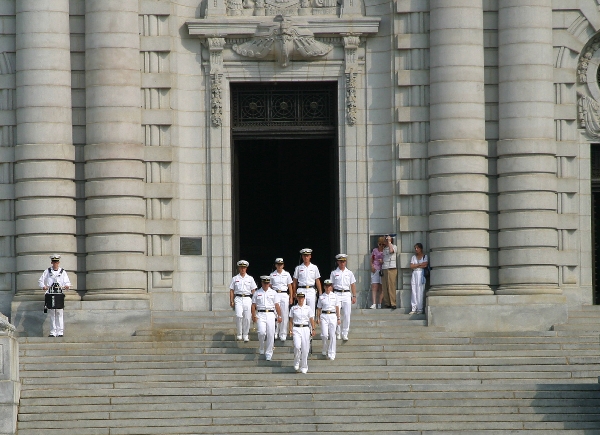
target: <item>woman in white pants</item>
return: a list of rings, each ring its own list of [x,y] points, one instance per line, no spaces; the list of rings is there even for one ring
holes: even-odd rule
[[[340,303],[336,294],[332,292],[333,284],[331,280],[328,279],[324,281],[324,293],[319,296],[317,307],[317,312],[316,323],[321,324],[322,350],[322,355],[333,361],[336,355],[336,328],[340,323]]]
[[[412,270],[411,283],[411,310],[410,314],[419,314],[423,313],[423,302],[426,279],[424,275],[424,270],[428,265],[428,257],[423,252],[423,246],[420,242],[414,245],[415,251],[415,255],[412,256],[410,266]]]
[[[310,337],[315,335],[315,330],[314,313],[311,307],[305,304],[305,295],[300,289],[296,295],[298,303],[290,309],[289,320],[290,318],[289,335],[293,337],[294,349],[294,370],[300,371],[304,374],[308,372],[308,355],[310,344]]]

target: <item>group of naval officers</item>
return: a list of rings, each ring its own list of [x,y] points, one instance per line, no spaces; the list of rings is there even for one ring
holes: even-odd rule
[[[311,263],[312,249],[306,248],[299,251],[303,262],[295,268],[293,276],[284,270],[284,260],[280,258],[275,259],[276,270],[269,275],[261,275],[261,288],[257,289],[254,279],[246,273],[250,263],[244,259],[237,262],[238,274],[232,278],[230,286],[230,306],[235,309],[237,340],[248,342],[251,322],[256,322],[257,328],[260,354],[269,362],[272,358],[275,338],[285,342],[289,335],[293,340],[294,348],[294,370],[304,373],[308,373],[308,356],[311,338],[316,334],[316,324],[320,324],[322,343],[322,355],[333,361],[336,355],[336,339],[348,340],[351,314],[351,305],[356,302],[356,280],[352,271],[346,268],[347,254],[336,254],[337,268],[331,272],[329,279],[323,280],[324,290],[321,286],[319,268]]]

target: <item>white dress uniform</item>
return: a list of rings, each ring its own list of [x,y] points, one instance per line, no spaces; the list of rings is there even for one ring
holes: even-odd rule
[[[296,266],[293,277],[298,280],[298,288],[302,288],[305,294],[306,300],[306,305],[310,306],[314,313],[316,306],[316,280],[321,277],[318,267],[310,262],[308,266],[301,264]]]
[[[351,285],[356,283],[356,280],[352,272],[346,268],[342,271],[339,267],[330,273],[330,280],[332,281],[334,290],[339,299],[341,319],[341,324],[337,329],[337,334],[341,333],[341,337],[346,341],[349,331],[351,314],[352,296]]]
[[[423,301],[425,284],[424,273],[424,268],[416,268],[412,270],[411,281],[411,303],[412,311],[421,312],[423,311]],[[413,255],[411,259],[411,264],[419,264],[424,262],[428,262],[427,254],[423,256],[419,261],[416,256],[417,255]]]
[[[233,277],[229,289],[234,291],[234,303],[236,318],[237,337],[239,340],[242,335],[245,342],[248,341],[248,335],[252,318],[251,311],[252,299],[252,292],[257,288],[254,280],[251,276],[247,274],[243,277],[239,274]]]
[[[62,268],[55,270],[52,267],[45,269],[38,281],[39,288],[47,287],[46,293],[48,293],[54,283],[58,283],[62,287],[69,286],[70,288],[71,284],[67,272]],[[64,324],[63,309],[48,309],[51,321],[51,326],[50,335],[55,337],[64,335]]]
[[[303,371],[301,373],[307,373],[308,369],[308,354],[310,345],[311,327],[310,319],[314,317],[314,310],[305,303],[303,306],[297,305],[292,306],[289,314],[289,318],[293,325],[294,360],[294,369]]]
[[[257,324],[259,344],[259,354],[265,354],[266,360],[270,360],[273,354],[276,316],[276,309],[275,309],[277,294],[270,286],[266,292],[262,287],[255,291],[252,297],[252,304],[255,304],[256,308]]]
[[[291,275],[286,271],[284,269],[280,275],[276,270],[270,274],[271,286],[277,293],[276,303],[279,303],[281,313],[284,313],[282,322],[276,324],[276,328],[275,335],[278,335],[281,340],[285,342],[288,329],[288,318],[285,314],[289,312],[289,290],[288,285],[292,283]]]
[[[339,297],[333,291],[328,294],[324,291],[319,297],[317,306],[321,311],[320,319],[322,343],[322,354],[327,356],[330,360],[334,360],[336,355],[336,336],[337,318],[336,307],[339,306]]]

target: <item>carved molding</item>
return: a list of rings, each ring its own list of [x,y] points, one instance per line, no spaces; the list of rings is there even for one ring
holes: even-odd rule
[[[222,53],[225,46],[225,38],[217,37],[212,38],[206,38],[205,42],[210,54],[210,91],[211,99],[210,103],[211,109],[211,123],[213,127],[220,127],[222,123],[223,108],[222,107],[222,72],[223,62]]]
[[[290,62],[290,58],[293,53],[297,53],[306,58],[311,58],[323,56],[330,52],[333,48],[331,45],[315,40],[314,35],[310,30],[299,28],[293,25],[291,21],[279,15],[275,20],[278,24],[259,25],[256,33],[250,41],[240,44],[233,45],[232,49],[237,53],[245,57],[258,58],[263,58],[272,53],[274,53],[281,67],[287,67]]]
[[[360,41],[360,36],[358,35],[350,34],[343,37],[344,50],[345,54],[345,87],[346,115],[347,121],[349,125],[355,125],[357,121],[357,91],[358,61],[357,52]]]
[[[600,104],[593,99],[580,94],[578,102],[578,112],[580,128],[584,128],[588,136],[594,139],[600,138]]]
[[[589,66],[592,59],[595,53],[600,47],[600,35],[593,38],[582,53],[579,59],[578,67],[577,72],[578,79],[580,83],[587,83],[588,81],[587,75]]]

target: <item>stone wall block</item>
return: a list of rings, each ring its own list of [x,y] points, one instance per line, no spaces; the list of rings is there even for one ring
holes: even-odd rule
[[[98,86],[133,86],[140,81],[140,69],[114,70],[109,70],[103,69],[101,70],[86,70],[85,79],[87,88]],[[88,108],[93,108],[93,105]]]
[[[133,103],[140,102],[140,89],[138,83],[137,87],[129,85],[117,86],[88,86],[85,97],[95,102],[92,114],[96,122],[101,122],[105,120],[114,121],[120,118],[122,122],[140,122],[140,115],[135,111],[132,113],[131,108],[140,108]],[[111,115],[108,111],[102,109],[104,108],[113,108],[118,112]],[[125,110],[119,110],[122,106]],[[131,118],[132,114],[135,118]]]
[[[528,82],[538,80],[549,83],[554,83],[554,69],[545,64],[540,65],[536,68],[531,68],[531,63],[532,59],[530,57],[530,62],[520,65],[508,65],[504,66],[500,65],[498,68],[498,78],[500,82],[506,83],[523,80],[523,81]],[[537,98],[547,99],[547,95],[537,96]]]
[[[440,110],[435,110],[436,113],[430,117],[430,122],[435,122],[435,128],[432,127],[430,132],[432,141],[438,140],[444,138],[459,138],[472,137],[474,134],[479,133],[484,134],[485,128],[477,124],[467,125],[463,122],[464,120],[461,116],[457,116],[457,111],[461,111],[463,115],[467,115],[467,113],[463,111],[463,105],[453,105],[452,111],[448,108],[440,108]],[[477,117],[481,116],[481,113],[477,113]],[[450,118],[446,118],[443,116],[450,116]]]
[[[545,285],[555,287],[558,280],[558,268],[555,266],[547,266],[527,265],[529,266],[511,267],[501,267],[498,272],[499,280],[503,285],[512,287],[520,285],[526,285],[540,288],[538,287],[541,285]]]
[[[452,287],[462,287],[463,291],[467,292],[470,290],[466,286],[472,285],[475,286],[485,287],[489,286],[490,276],[489,268],[485,267],[469,267],[468,272],[464,267],[454,268],[437,267],[436,265],[435,272],[431,276],[431,283],[432,288],[443,286]],[[432,256],[432,264],[440,264],[435,262],[435,258]]]
[[[35,161],[19,162],[15,164],[15,181],[19,181],[31,179],[45,179],[43,178],[60,179],[69,178],[74,179],[75,171],[73,162],[64,161],[58,160],[60,161],[53,161],[50,163],[42,161]]]
[[[66,160],[72,162],[75,158],[75,152],[74,148],[71,144],[59,143],[53,143],[49,144],[20,144],[15,146],[15,161],[32,160],[43,160],[47,161],[58,160]]]
[[[120,215],[145,216],[146,210],[146,205],[143,198],[121,197],[115,197],[108,199],[86,199],[85,207],[87,217],[105,215],[105,216]]]
[[[535,134],[534,138],[541,138],[548,137],[545,123],[554,119],[554,104],[550,104],[546,102],[528,101],[519,100],[510,102],[502,100],[499,104],[499,115],[511,122],[511,127],[517,126],[522,127],[520,120],[524,122],[529,122],[529,136],[531,137],[533,132]],[[520,119],[524,116],[531,113],[534,110],[537,116],[533,119]],[[538,126],[543,128],[537,131]],[[523,136],[517,136],[515,138],[525,137]],[[506,139],[512,138],[510,135]]]
[[[104,123],[95,123],[92,118],[88,120],[86,127],[86,134],[87,142],[92,144],[105,143],[141,143],[141,121],[139,124],[131,123],[108,122]]]
[[[521,192],[523,193],[503,194],[498,197],[498,208],[501,212],[508,210],[532,210],[530,211],[543,210],[552,211],[556,212],[557,200],[557,194],[553,192]]]
[[[451,266],[462,266],[467,267],[474,266],[489,267],[490,265],[488,255],[482,255],[482,251],[479,249],[471,249],[473,250],[466,249],[462,250],[456,249],[452,249],[448,250],[443,250],[435,252],[432,257],[432,264],[442,264],[446,267]]]
[[[556,266],[558,260],[557,251],[556,249],[548,249],[536,247],[513,249],[500,251],[498,257],[498,261],[501,266],[519,266],[525,264],[548,265]]]
[[[484,192],[481,193],[471,192],[465,193],[453,193],[446,195],[436,195],[429,198],[429,209],[430,213],[434,213],[446,211],[455,211],[468,210],[485,212],[489,212],[489,198],[488,194]]]
[[[139,73],[139,50],[119,48],[98,48],[96,49],[90,50],[89,56],[86,56],[85,67],[86,65],[86,71],[91,70],[136,70],[136,66]],[[110,64],[110,68],[106,67]],[[141,81],[140,77],[137,81]]]
[[[16,239],[16,250],[22,255],[26,255],[31,253],[48,252],[73,253],[77,252],[77,243],[75,237],[62,234],[56,234],[50,224],[46,229],[46,230],[53,233],[49,235],[19,235]]]
[[[431,49],[430,66],[432,68],[442,67],[446,65],[450,67],[460,67],[464,65],[473,65],[475,60],[478,58],[477,54],[473,55],[473,46],[451,46],[452,50],[439,50]],[[483,61],[483,56],[480,57]],[[483,54],[483,47],[482,52]]]
[[[441,249],[452,248],[467,248],[472,247],[486,249],[490,247],[490,236],[487,230],[468,230],[440,231],[432,233],[429,236],[430,243]]]
[[[21,107],[16,110],[16,118],[18,123],[24,126],[28,124],[32,126],[36,124],[35,132],[31,133],[40,140],[33,142],[19,142],[19,144],[41,144],[46,145],[61,144],[70,145],[72,134],[71,130],[66,129],[64,120],[68,119],[70,122],[72,118],[72,107],[54,105],[54,106]],[[52,131],[56,131],[56,136],[40,137],[41,133],[38,130],[38,124],[42,132]],[[70,92],[68,93],[61,93],[63,97],[70,98]],[[47,124],[48,128],[44,128]],[[20,134],[21,137],[26,137]],[[33,128],[28,130],[34,130]]]
[[[502,192],[524,192],[528,191],[549,192],[557,192],[558,180],[555,175],[544,173],[528,173],[526,174],[503,176],[498,179],[498,189]]]
[[[429,227],[431,231],[458,229],[480,229],[487,230],[489,226],[488,214],[475,212],[466,212],[464,213],[431,214],[429,217]]]
[[[70,58],[67,51],[61,48],[45,48],[42,50],[28,49],[20,50],[16,60],[17,75],[19,70],[64,70],[66,65],[70,65]]]
[[[86,194],[86,198],[91,199],[97,197],[128,196],[133,197],[143,198],[145,194],[145,187],[144,183],[140,183],[138,179],[102,179],[104,180],[92,181],[88,181],[85,186]]]
[[[481,76],[481,82],[471,80],[467,81],[459,81],[455,79],[447,78],[452,82],[452,86],[448,86],[445,82],[440,81],[432,82],[430,86],[431,97],[430,104],[434,105],[442,103],[451,104],[464,104],[472,102],[478,105],[483,97],[483,76]],[[457,75],[462,73],[462,77],[471,77],[462,71],[457,71]],[[479,116],[485,117],[484,114]]]
[[[502,236],[497,243],[500,248],[505,248],[518,247],[519,249],[523,247],[547,247],[556,248],[558,245],[558,233],[556,229],[548,228],[539,228],[531,229],[525,229],[501,230]]]
[[[30,216],[35,217],[39,215],[76,216],[75,203],[72,198],[64,198],[44,197],[46,198],[28,199],[18,199],[15,204],[15,214],[17,218]]]
[[[40,234],[51,232],[58,235],[65,234],[76,234],[76,223],[72,216],[65,216],[55,215],[57,216],[52,216],[37,218],[24,219],[16,221],[16,230],[20,237],[23,235]]]
[[[127,160],[122,161],[114,160],[109,161],[90,161],[85,164],[85,176],[87,180],[95,180],[105,178],[133,178],[143,180],[145,176],[145,168],[142,162]]]
[[[549,139],[520,139],[505,139],[498,142],[497,151],[498,157],[511,156],[516,156],[530,154],[555,156],[556,154],[557,146],[556,141]]]
[[[487,175],[488,171],[488,162],[486,158],[481,156],[457,156],[451,157],[442,157],[428,160],[428,172],[430,177],[439,175],[460,173],[465,174],[472,174]]]
[[[94,234],[113,233],[145,234],[145,218],[138,216],[110,216],[112,217],[91,218],[86,221],[86,234],[90,235]]]
[[[498,216],[498,226],[504,229],[523,228],[558,228],[558,214],[552,211],[536,210],[533,211],[500,213]]]
[[[16,10],[15,8],[16,13],[39,12],[39,13],[54,12],[60,12],[69,11],[69,0],[54,0],[50,1],[30,0],[20,0],[15,2]]]
[[[103,106],[89,109],[86,110],[86,115],[88,119],[93,119],[95,125],[101,125],[109,123],[130,124],[137,124],[141,123],[141,112],[137,107],[127,106],[115,106],[114,108]],[[133,145],[142,146],[141,139],[133,141]],[[127,88],[128,92],[122,92],[121,96],[128,93],[132,96],[131,88]],[[137,93],[139,93],[139,89],[137,89]]]
[[[440,84],[451,82],[452,85],[457,84],[461,86],[464,84],[476,84],[475,88],[479,84],[483,86],[484,82],[484,76],[481,72],[481,63],[472,65],[450,66],[446,67],[442,66],[431,68],[429,73],[430,79],[428,84],[432,85],[436,85],[436,91],[441,88]],[[463,98],[469,98],[473,100],[476,98],[483,98],[483,89],[476,89],[475,95],[464,95],[457,101],[462,101]],[[431,92],[431,96],[438,99],[437,92]],[[473,82],[471,83],[464,83],[466,82]]]
[[[20,181],[15,183],[15,196],[22,199],[34,197],[42,197],[47,196],[50,191],[53,197],[75,198],[76,194],[76,188],[75,183],[71,180],[62,179],[64,180]]]
[[[132,252],[144,253],[146,248],[146,238],[139,234],[105,234],[103,235],[88,235],[86,239],[86,248],[93,253]]]
[[[435,46],[435,52],[443,51],[447,47],[450,51],[454,49],[452,47],[465,45],[465,42],[470,42],[475,46],[481,43],[483,25],[480,19],[478,24],[477,19],[472,19],[471,25],[469,27],[460,29],[456,28],[448,29],[437,29],[430,34],[430,44]],[[483,50],[473,50],[473,58],[481,57],[477,64],[480,64],[483,59]],[[482,14],[478,14],[478,18],[480,18]]]
[[[19,115],[28,112],[38,112],[35,110],[27,110],[19,109],[17,112],[17,123],[23,127],[17,129],[17,134],[16,138],[17,144],[25,144],[48,143],[50,140],[53,143],[69,143],[72,139],[72,132],[71,128],[65,128],[65,123],[40,123],[38,122],[29,124],[24,116]]]
[[[110,273],[106,273],[106,271],[100,271],[96,272],[89,272],[86,276],[86,286],[88,290],[100,290],[104,291],[113,289],[118,291],[119,294],[126,293],[131,290],[144,290],[146,287],[146,273],[142,271],[110,271]]]
[[[38,256],[30,255],[26,257],[17,257],[17,263],[18,279],[16,283],[16,289],[17,293],[39,289],[38,282],[44,268],[50,267],[51,265],[48,255]],[[68,272],[71,283],[71,289],[77,289],[78,285],[77,274],[73,271],[76,271],[76,260],[74,255],[72,255],[73,261],[66,260],[69,255],[63,255],[61,259],[61,266]],[[40,310],[43,310],[43,302],[40,294]],[[37,258],[37,263],[31,260],[33,257]]]
[[[68,34],[69,31],[67,23],[66,33],[62,34],[50,33],[54,30],[59,30],[57,29],[53,29],[49,32],[23,33],[20,34],[16,41],[16,50],[35,49],[40,47],[55,48],[61,47],[68,50],[70,46],[70,42]],[[47,20],[48,26],[52,27],[55,24],[51,22],[53,21]],[[65,69],[64,64],[62,68],[63,71]]]
[[[464,140],[437,140],[429,142],[427,147],[428,157],[453,156],[461,155],[464,156],[480,156],[487,157],[488,153],[488,145],[487,141],[481,140],[470,140],[466,139]]]
[[[67,107],[63,105],[70,99],[71,93],[70,87],[60,86],[38,86],[32,87],[31,92],[17,92],[17,99],[16,97],[17,108],[28,107]]]
[[[90,14],[91,15],[97,12],[109,12],[113,13],[120,12],[125,13],[130,12],[134,12],[137,16],[139,5],[138,0],[86,0],[85,7],[86,15]]]
[[[141,143],[104,143],[100,144],[87,144],[84,151],[84,159],[87,161],[102,160],[133,160],[144,161],[145,146]]]
[[[525,174],[532,171],[538,173],[547,173],[555,176],[557,169],[557,164],[556,157],[551,155],[525,155],[527,156],[511,157],[506,157],[498,159],[497,164],[498,172],[505,174],[516,174],[520,173]]]
[[[18,75],[16,75],[15,82],[17,87],[26,86],[52,85],[57,86],[66,86],[70,88],[72,77],[63,73],[66,71],[71,71],[63,68],[62,70],[30,70],[20,71]]]
[[[430,194],[437,193],[466,192],[487,192],[489,188],[487,178],[482,176],[465,174],[467,175],[460,175],[431,178],[429,181],[429,190]]]
[[[110,22],[115,22],[115,15],[110,13],[110,16],[104,14],[100,18],[98,13],[90,23],[90,29],[89,36],[85,42],[86,50],[110,49],[126,49],[139,50],[139,37],[136,39],[135,35],[130,32],[93,32],[94,28],[104,23],[99,22],[99,20],[105,19]],[[117,20],[119,19],[119,15],[117,15]],[[88,22],[86,22],[86,26],[88,26]]]
[[[133,255],[130,253],[112,253],[106,254],[99,253],[86,256],[86,270],[90,272],[105,270],[145,270],[147,257],[142,255]]]

